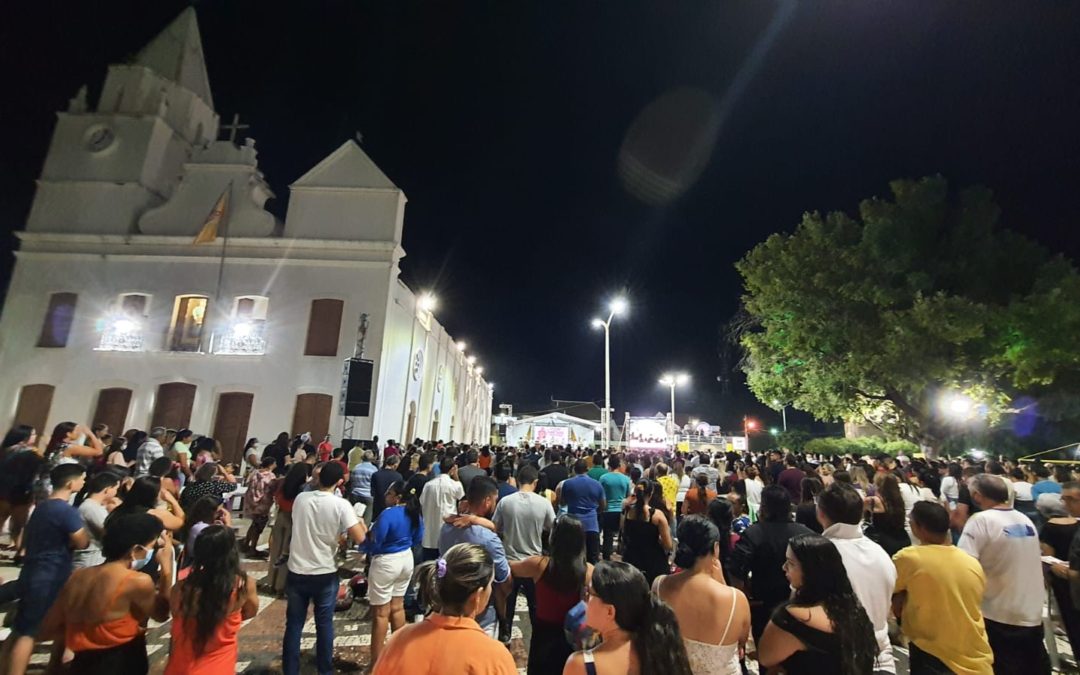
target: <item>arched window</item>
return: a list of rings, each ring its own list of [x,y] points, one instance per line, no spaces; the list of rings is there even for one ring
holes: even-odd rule
[[[99,344],[98,349],[109,351],[142,351],[144,346],[143,340],[145,321],[148,313],[151,296],[143,293],[128,293],[118,296],[106,320]]]
[[[126,388],[107,388],[99,391],[98,399],[92,419],[93,424],[106,424],[114,436],[122,433],[126,428],[126,424],[133,392]]]
[[[259,355],[266,353],[266,319],[268,304],[268,298],[261,296],[240,296],[235,299],[232,310],[230,323],[219,336],[214,352],[220,354]]]
[[[158,387],[152,418],[151,427],[164,427],[178,430],[189,427],[197,387],[193,384],[178,382],[164,383]]]
[[[37,346],[45,348],[61,348],[66,347],[72,326],[78,294],[69,292],[53,293],[50,297]]]
[[[203,344],[203,336],[208,305],[208,298],[204,296],[192,295],[184,295],[176,298],[171,329],[170,350],[184,352],[198,352],[202,350]]]

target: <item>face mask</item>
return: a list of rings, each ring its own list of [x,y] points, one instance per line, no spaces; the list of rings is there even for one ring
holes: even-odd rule
[[[131,568],[134,570],[141,570],[152,560],[154,553],[154,548],[149,548],[144,558],[131,561]]]

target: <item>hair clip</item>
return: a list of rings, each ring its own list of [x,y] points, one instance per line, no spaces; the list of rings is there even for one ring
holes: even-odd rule
[[[437,578],[441,579],[445,576],[447,568],[447,564],[445,558],[439,557],[436,561],[436,572]]]

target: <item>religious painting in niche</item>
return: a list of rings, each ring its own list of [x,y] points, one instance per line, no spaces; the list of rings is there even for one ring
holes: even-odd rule
[[[249,423],[253,400],[253,394],[244,392],[228,392],[220,395],[216,413],[213,434],[213,438],[221,444],[222,450],[222,460],[227,463],[237,463],[241,461],[243,448],[246,443]]]
[[[312,301],[304,354],[315,356],[337,356],[339,342],[344,301],[333,299],[317,299]]]
[[[46,428],[54,391],[54,386],[46,384],[32,384],[21,387],[15,418],[9,426],[13,427],[18,424],[23,424],[31,426],[41,435],[48,434],[50,430]]]
[[[51,294],[37,346],[47,348],[61,348],[66,347],[72,326],[77,298],[77,294],[66,292]]]
[[[182,296],[177,299],[172,330],[170,350],[182,352],[201,352],[208,298],[200,296]]]
[[[151,424],[151,428],[159,426],[179,430],[190,426],[191,415],[197,387],[193,384],[178,382],[164,383],[158,387]]]
[[[423,371],[424,359],[424,354],[422,350],[417,350],[413,359],[412,370],[411,372],[413,381],[418,381]]]

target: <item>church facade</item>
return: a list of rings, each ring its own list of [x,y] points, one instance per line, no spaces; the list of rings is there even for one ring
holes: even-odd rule
[[[213,103],[194,10],[187,9],[129,63],[110,66],[96,108],[87,103],[85,88],[60,112],[21,241],[0,324],[0,407],[9,422],[31,424],[45,434],[59,421],[106,422],[114,434],[132,427],[190,428],[217,438],[233,459],[249,436],[266,442],[279,432],[341,435],[345,427],[353,438],[435,439],[488,442],[493,394],[480,366],[437,322],[431,297],[408,288],[398,277],[406,198],[354,141],[346,142],[292,184],[284,223],[263,208],[273,195],[258,166],[254,141],[218,140],[220,122]],[[345,418],[343,372],[353,355],[369,362],[369,381],[357,384],[370,407]]]

